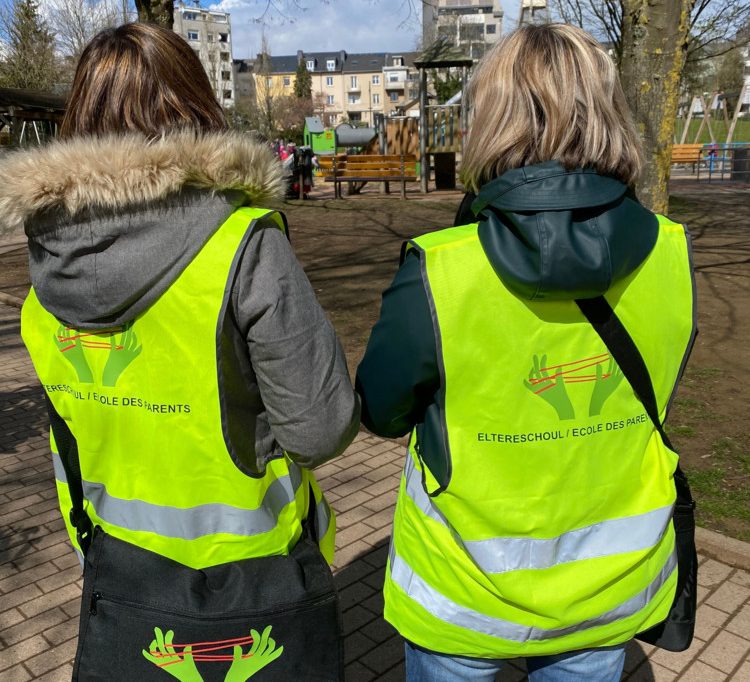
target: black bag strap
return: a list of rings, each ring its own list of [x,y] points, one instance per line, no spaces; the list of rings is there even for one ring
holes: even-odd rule
[[[641,354],[632,338],[606,299],[602,296],[589,299],[577,299],[576,303],[586,318],[600,337],[631,386],[667,447],[674,450],[660,420],[655,394],[648,370]],[[675,473],[675,482],[677,493],[677,504],[695,506],[687,480],[678,463]]]
[[[84,497],[77,442],[66,422],[55,409],[48,395],[44,394],[51,426],[62,464],[66,475],[68,488],[72,504],[69,518],[76,531],[77,541],[85,557],[91,542],[93,525],[84,508]]]

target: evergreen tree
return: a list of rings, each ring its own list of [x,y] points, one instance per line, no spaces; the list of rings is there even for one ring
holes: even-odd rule
[[[300,99],[312,99],[312,77],[306,66],[304,59],[300,59],[298,63],[295,75],[294,92],[295,96]]]
[[[56,84],[59,73],[59,66],[55,51],[55,39],[39,15],[38,6],[35,0],[14,0],[5,28],[7,35],[7,49],[4,60],[0,64],[0,86],[14,88],[49,90]]]

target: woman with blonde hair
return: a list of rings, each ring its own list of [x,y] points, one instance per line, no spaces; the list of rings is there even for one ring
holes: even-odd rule
[[[32,289],[23,307],[22,334],[45,392],[52,429],[53,461],[62,511],[73,545],[84,563],[84,586],[74,680],[153,680],[341,679],[342,654],[336,596],[328,563],[333,556],[334,519],[310,469],[342,452],[357,432],[359,409],[339,342],[291,248],[283,215],[266,207],[285,192],[280,164],[266,144],[230,130],[195,51],[173,31],[138,22],[102,31],[84,50],[76,71],[59,142],[9,155],[1,163],[0,214],[7,229],[25,228],[29,243]]]
[[[694,339],[694,299],[688,241],[684,228],[642,207],[632,189],[641,168],[640,143],[611,58],[590,35],[569,25],[526,26],[503,38],[478,65],[467,94],[473,117],[463,159],[462,176],[470,195],[455,227],[419,236],[405,245],[401,266],[388,290],[356,377],[365,427],[386,438],[411,434],[399,493],[385,584],[385,617],[406,638],[406,678],[419,681],[494,680],[504,659],[524,657],[531,681],[619,680],[627,641],[665,620],[675,598],[677,578],[673,513],[677,456],[664,442],[661,424]],[[652,401],[633,370],[632,355],[639,356]],[[619,326],[617,345],[598,317],[603,309],[607,326]]]

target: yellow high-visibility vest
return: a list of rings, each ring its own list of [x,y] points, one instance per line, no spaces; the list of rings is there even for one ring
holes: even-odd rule
[[[321,549],[330,563],[333,557],[335,518],[310,472],[299,467],[284,454],[270,461],[263,475],[255,478],[235,464],[224,428],[219,372],[220,320],[229,304],[234,259],[254,231],[257,220],[267,215],[283,230],[282,216],[263,209],[240,208],[213,234],[176,281],[143,313],[122,327],[91,331],[69,328],[44,309],[32,288],[22,310],[22,335],[37,373],[56,411],[67,423],[77,442],[88,516],[109,534],[196,569],[259,556],[286,554],[298,541],[308,510],[310,488],[315,493],[316,523]],[[51,439],[61,509],[74,547],[78,544],[69,517],[71,502],[64,469]]]
[[[419,249],[437,337],[444,439],[450,456],[449,481],[438,480],[423,462],[417,430],[413,431],[399,493],[385,587],[385,616],[407,640],[427,649],[454,655],[494,658],[544,655],[621,643],[664,619],[673,601],[677,574],[672,511],[675,498],[673,475],[679,457],[665,446],[635,394],[605,346],[573,301],[535,302],[515,297],[492,270],[473,224],[429,234],[414,240],[410,247]],[[685,228],[659,216],[659,237],[650,255],[630,276],[612,286],[605,296],[638,346],[650,373],[662,419],[694,337],[694,293]]]

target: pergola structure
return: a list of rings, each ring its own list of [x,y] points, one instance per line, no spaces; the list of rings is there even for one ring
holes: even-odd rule
[[[421,192],[427,192],[429,173],[429,154],[444,153],[455,153],[463,149],[463,134],[466,129],[466,107],[461,105],[428,105],[428,70],[442,68],[460,68],[462,77],[462,91],[465,90],[468,70],[473,64],[473,60],[459,49],[443,39],[438,39],[420,54],[414,62],[420,74],[420,169]]]
[[[11,144],[19,146],[30,144],[40,144],[45,140],[57,135],[58,128],[64,116],[66,104],[65,97],[46,92],[18,89],[0,88],[0,132],[7,128],[10,130]]]

